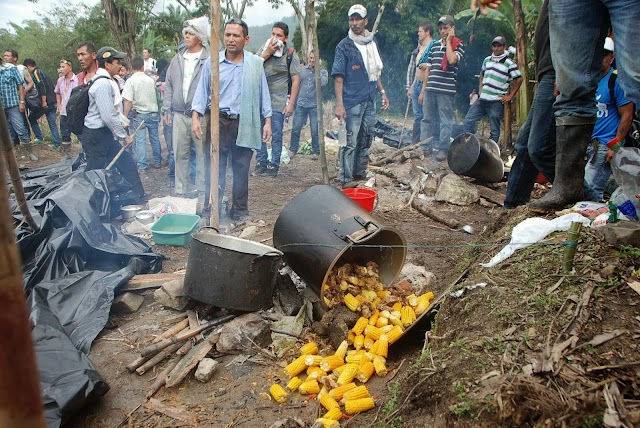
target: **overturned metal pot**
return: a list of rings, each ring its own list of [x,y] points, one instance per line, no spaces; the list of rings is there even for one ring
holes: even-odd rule
[[[195,300],[222,308],[246,311],[256,311],[271,307],[277,273],[283,253],[272,247],[255,242],[230,236],[222,235],[209,231],[200,230],[192,235],[189,255],[184,284],[184,291],[187,296]]]

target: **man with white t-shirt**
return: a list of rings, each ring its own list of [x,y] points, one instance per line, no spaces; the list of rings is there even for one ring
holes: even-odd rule
[[[175,193],[182,196],[188,193],[190,158],[192,144],[196,152],[196,169],[197,173],[196,182],[197,189],[204,190],[205,170],[205,160],[202,141],[194,138],[191,131],[192,102],[200,77],[202,67],[209,57],[208,38],[210,27],[206,16],[186,21],[183,30],[186,51],[177,54],[172,60],[166,74],[163,108],[165,124],[173,124],[172,142],[175,160]]]
[[[151,57],[151,53],[149,49],[144,47],[143,52],[144,68],[144,72],[149,74],[152,75],[157,73],[157,71],[156,60]]]

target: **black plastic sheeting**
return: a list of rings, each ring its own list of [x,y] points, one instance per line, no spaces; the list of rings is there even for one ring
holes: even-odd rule
[[[87,356],[94,339],[102,330],[107,322],[114,297],[120,287],[136,274],[153,273],[161,270],[162,256],[152,252],[150,247],[141,239],[125,235],[110,223],[111,213],[116,213],[120,206],[132,200],[131,186],[116,172],[100,170],[83,171],[82,158],[31,170],[23,174],[23,183],[32,215],[41,228],[40,232],[34,233],[23,223],[16,232],[23,261],[23,274],[47,423],[52,428],[61,426],[85,406],[105,394],[109,388]],[[14,201],[10,201],[16,225],[21,223],[22,217]]]

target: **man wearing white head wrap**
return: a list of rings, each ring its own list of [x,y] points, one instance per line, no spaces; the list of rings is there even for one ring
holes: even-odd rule
[[[188,192],[189,176],[189,162],[192,144],[195,149],[196,155],[196,188],[204,192],[205,168],[205,160],[202,141],[193,138],[191,130],[191,118],[192,102],[200,77],[202,67],[209,57],[208,38],[210,28],[208,18],[200,17],[185,21],[183,31],[185,50],[177,54],[172,60],[167,70],[165,85],[163,108],[164,119],[167,124],[173,123],[173,131],[172,142],[175,160],[175,194],[184,195]]]

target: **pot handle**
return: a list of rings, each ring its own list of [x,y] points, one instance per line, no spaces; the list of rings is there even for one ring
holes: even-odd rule
[[[262,258],[268,256],[282,256],[284,253],[276,249],[274,249],[266,252],[253,258],[251,261],[249,271],[250,273],[253,272],[253,267],[256,262]]]
[[[198,230],[198,232],[200,232],[204,229],[211,229],[215,231],[215,232],[219,234],[219,230],[217,228],[210,226],[201,226]]]

